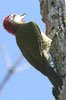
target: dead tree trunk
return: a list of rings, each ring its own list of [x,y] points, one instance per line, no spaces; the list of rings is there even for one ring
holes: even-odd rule
[[[50,38],[52,39],[52,43],[51,46],[50,51],[54,64],[55,69],[57,73],[61,76],[63,82],[62,89],[59,89],[59,94],[55,93],[55,87],[53,90],[53,95],[55,96],[56,100],[66,100],[66,0],[40,0],[40,14],[41,12],[43,22],[46,24],[46,35]]]

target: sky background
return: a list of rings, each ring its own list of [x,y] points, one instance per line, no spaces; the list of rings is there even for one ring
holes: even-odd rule
[[[39,25],[40,29],[41,29],[45,32],[46,28],[45,30],[45,25],[42,21],[41,18],[42,18],[40,14],[40,7],[39,0],[1,0],[0,3],[0,85],[2,81],[6,75],[8,71],[7,65],[6,65],[4,57],[2,53],[1,46],[4,40],[5,43],[6,41],[7,50],[9,54],[11,61],[12,65],[14,63],[17,57],[20,53],[20,51],[16,43],[15,36],[13,36],[4,30],[3,25],[2,27],[3,22],[3,19],[7,16],[14,13],[17,14],[21,14],[26,13],[28,16],[24,19],[28,22],[31,21],[31,20],[35,22]],[[0,100],[54,100],[54,98],[52,94],[52,86],[49,80],[43,75],[31,66],[30,68],[24,71],[17,73],[13,74],[12,76],[5,85],[3,89],[0,93]],[[24,66],[24,64],[28,64],[28,62],[24,59],[26,58],[22,58],[22,63],[21,61],[20,66]]]

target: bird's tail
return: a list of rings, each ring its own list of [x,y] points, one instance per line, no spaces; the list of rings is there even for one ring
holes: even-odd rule
[[[58,99],[59,92],[59,89],[60,88],[62,88],[62,80],[58,74],[56,74],[58,73],[54,71],[52,67],[49,66],[48,72],[49,74],[47,76],[50,81],[53,85],[55,89],[55,91],[54,91]],[[56,100],[58,100],[57,98]],[[53,92],[52,91],[52,93],[53,93]],[[58,88],[58,87],[59,87],[59,88]]]
[[[58,76],[58,74],[50,65],[46,58],[43,57],[42,62],[43,60],[43,64],[42,73],[48,77],[48,78],[51,82],[55,88],[56,88],[60,87],[61,89],[62,85],[62,80],[60,76],[59,74]]]
[[[48,78],[54,86],[56,88],[60,87],[61,89],[62,85],[62,80],[60,76],[59,76],[57,72],[55,72],[53,68],[49,66],[47,72],[48,72],[47,75]]]

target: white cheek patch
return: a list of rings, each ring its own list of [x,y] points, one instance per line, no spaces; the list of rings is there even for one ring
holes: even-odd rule
[[[9,18],[9,22],[12,23],[22,23],[22,20],[26,17],[25,13],[24,15],[20,15],[12,14]]]
[[[14,22],[21,23],[22,19],[22,17],[18,15],[17,14],[14,18]]]

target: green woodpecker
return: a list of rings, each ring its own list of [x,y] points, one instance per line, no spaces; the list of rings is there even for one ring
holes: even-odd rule
[[[48,49],[51,45],[51,39],[50,39],[41,31],[36,23],[31,21],[30,22],[26,22],[22,20],[24,19],[26,15],[25,14],[21,15],[12,14],[12,15],[7,16],[4,20],[3,25],[6,30],[10,33],[14,35],[15,35],[17,44],[25,58],[26,58],[31,65],[43,74],[48,77],[48,78],[57,90],[58,87],[61,87],[62,83],[62,81],[59,76],[50,65],[48,61],[48,53],[49,49]]]

